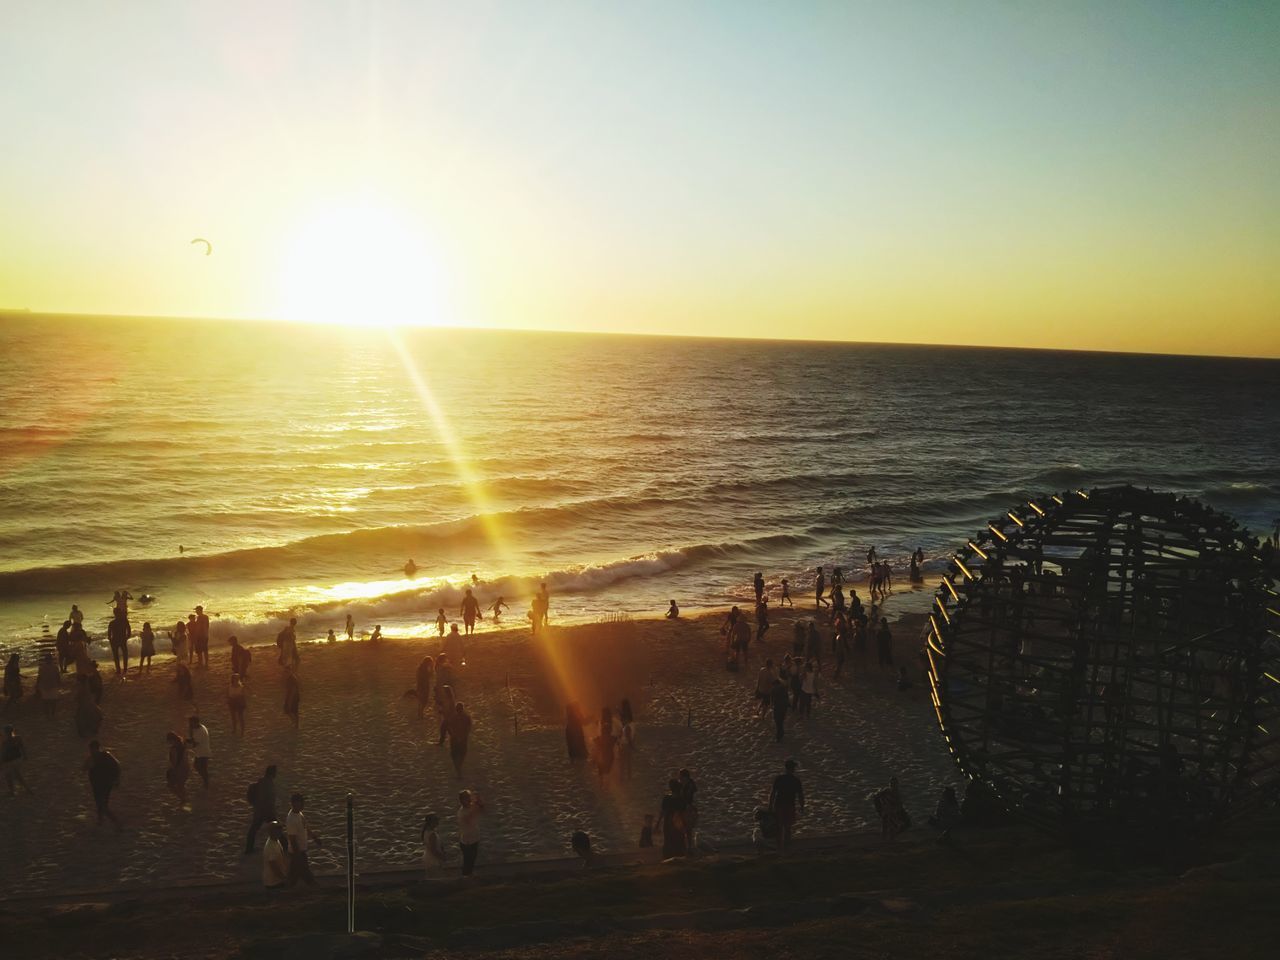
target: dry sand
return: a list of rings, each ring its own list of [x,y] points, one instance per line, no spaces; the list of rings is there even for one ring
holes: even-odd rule
[[[100,741],[120,759],[124,775],[111,803],[125,829],[98,828],[81,766],[86,744],[75,733],[69,698],[50,722],[29,694],[13,718],[30,754],[24,773],[36,796],[0,797],[0,897],[255,878],[260,858],[241,856],[250,813],[244,793],[268,763],[277,764],[281,817],[293,790],[305,792],[310,824],[329,843],[311,857],[316,872],[345,869],[344,814],[347,791],[355,795],[359,871],[420,864],[419,824],[428,810],[442,815],[441,837],[451,848],[456,843],[456,793],[464,786],[480,792],[488,808],[482,827],[480,866],[500,860],[568,855],[570,832],[585,829],[602,852],[634,850],[645,813],[656,813],[668,777],[687,766],[699,784],[700,833],[704,843],[740,842],[750,837],[752,813],[787,756],[797,758],[809,803],[797,829],[800,836],[860,829],[875,819],[866,795],[896,773],[914,816],[927,816],[941,787],[961,779],[940,736],[915,663],[921,617],[906,617],[895,626],[895,657],[918,682],[908,693],[897,692],[893,675],[855,657],[841,680],[828,681],[810,719],[789,718],[785,743],[775,745],[771,719],[756,719],[751,693],[762,653],[779,658],[791,648],[792,615],[777,612],[765,644],[752,644],[752,665],[735,674],[724,669],[717,618],[622,622],[551,629],[536,643],[524,628],[483,634],[470,643],[457,688],[476,722],[463,777],[455,777],[447,747],[437,747],[435,718],[417,721],[415,701],[405,698],[421,656],[441,652],[438,639],[303,645],[301,727],[295,732],[282,712],[282,674],[271,648],[257,648],[250,679],[246,735],[232,736],[225,700],[226,648],[213,654],[209,671],[194,671],[199,712],[212,733],[212,785],[206,793],[193,773],[185,808],[165,788],[166,730],[184,731],[191,706],[177,697],[172,656],[158,655],[151,673],[122,684],[108,677]],[[593,769],[567,761],[562,705],[574,698],[593,719],[604,702],[615,706],[626,695],[636,709],[638,745],[632,781],[598,785]]]

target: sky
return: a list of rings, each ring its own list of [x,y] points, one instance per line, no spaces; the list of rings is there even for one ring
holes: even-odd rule
[[[983,344],[1280,357],[1280,4],[1199,2],[672,3],[532,2],[29,2],[0,0],[0,306],[38,311],[435,324],[724,336]]]

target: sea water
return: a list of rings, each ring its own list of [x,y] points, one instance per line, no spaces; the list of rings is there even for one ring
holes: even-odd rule
[[[935,571],[957,543],[1010,506],[1048,491],[1124,482],[1195,495],[1265,535],[1280,514],[1280,362],[845,343],[762,342],[491,331],[365,329],[247,322],[15,317],[0,321],[0,645],[30,655],[78,602],[92,634],[104,633],[114,589],[157,598],[131,615],[165,629],[199,603],[215,615],[214,637],[270,638],[288,616],[298,616],[303,637],[322,636],[352,613],[360,633],[422,634],[441,606],[452,620],[473,573],[486,606],[502,595],[511,605],[504,622],[522,622],[530,595],[544,581],[552,594],[552,619],[661,614],[671,598],[687,609],[720,607],[751,597],[751,574],[763,571],[775,603],[785,576],[797,605],[812,609],[813,569],[838,565],[857,578],[871,544],[902,574],[908,553],[921,546]]]

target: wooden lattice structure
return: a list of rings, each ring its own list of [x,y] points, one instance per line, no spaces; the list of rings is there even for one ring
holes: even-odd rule
[[[955,555],[934,599],[927,640],[932,695],[941,729],[964,773],[983,782],[1014,812],[1056,833],[1109,835],[1113,829],[1169,831],[1215,823],[1276,788],[1280,769],[1280,607],[1273,572],[1266,568],[1251,537],[1236,522],[1190,499],[1128,487],[1067,492],[1030,501],[999,517]]]

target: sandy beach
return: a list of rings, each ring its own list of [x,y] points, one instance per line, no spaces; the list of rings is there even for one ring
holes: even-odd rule
[[[526,628],[487,633],[470,643],[457,686],[476,723],[462,779],[453,772],[447,747],[437,747],[435,717],[417,721],[415,700],[405,698],[421,656],[441,652],[439,639],[303,645],[301,725],[295,732],[282,712],[282,674],[273,648],[256,648],[250,679],[246,734],[233,737],[224,697],[229,655],[217,638],[208,671],[195,671],[196,706],[212,737],[211,785],[207,793],[193,773],[187,806],[180,806],[165,785],[166,731],[185,731],[192,705],[177,698],[172,655],[161,653],[150,673],[120,684],[106,664],[105,720],[98,738],[123,764],[122,782],[111,803],[124,828],[97,827],[81,763],[87,747],[75,733],[70,700],[65,697],[54,721],[45,720],[30,692],[12,718],[29,751],[24,773],[36,796],[0,797],[6,827],[0,840],[0,897],[256,878],[260,859],[241,855],[250,812],[244,793],[267,764],[277,764],[281,816],[290,791],[303,791],[312,827],[329,843],[312,854],[317,873],[342,869],[345,796],[355,795],[359,871],[412,867],[421,861],[419,826],[426,811],[440,813],[445,846],[456,848],[456,792],[464,786],[480,792],[487,806],[479,863],[567,855],[571,831],[585,829],[604,853],[635,849],[644,814],[656,813],[667,777],[687,766],[699,784],[700,835],[707,845],[742,842],[750,836],[752,813],[786,757],[797,758],[810,804],[797,829],[800,836],[863,829],[875,816],[866,794],[897,774],[914,816],[927,815],[941,786],[960,779],[935,725],[925,689],[896,690],[893,673],[854,657],[841,680],[828,681],[810,719],[789,718],[785,743],[775,744],[770,720],[756,719],[751,693],[762,654],[780,658],[790,647],[793,620],[778,613],[765,643],[751,645],[752,665],[735,674],[724,667],[718,617],[553,627],[535,642]],[[628,696],[637,712],[638,745],[632,780],[599,785],[593,769],[567,760],[563,722],[564,702],[577,699],[588,716]],[[920,617],[907,616],[894,625],[895,659],[915,676]]]

